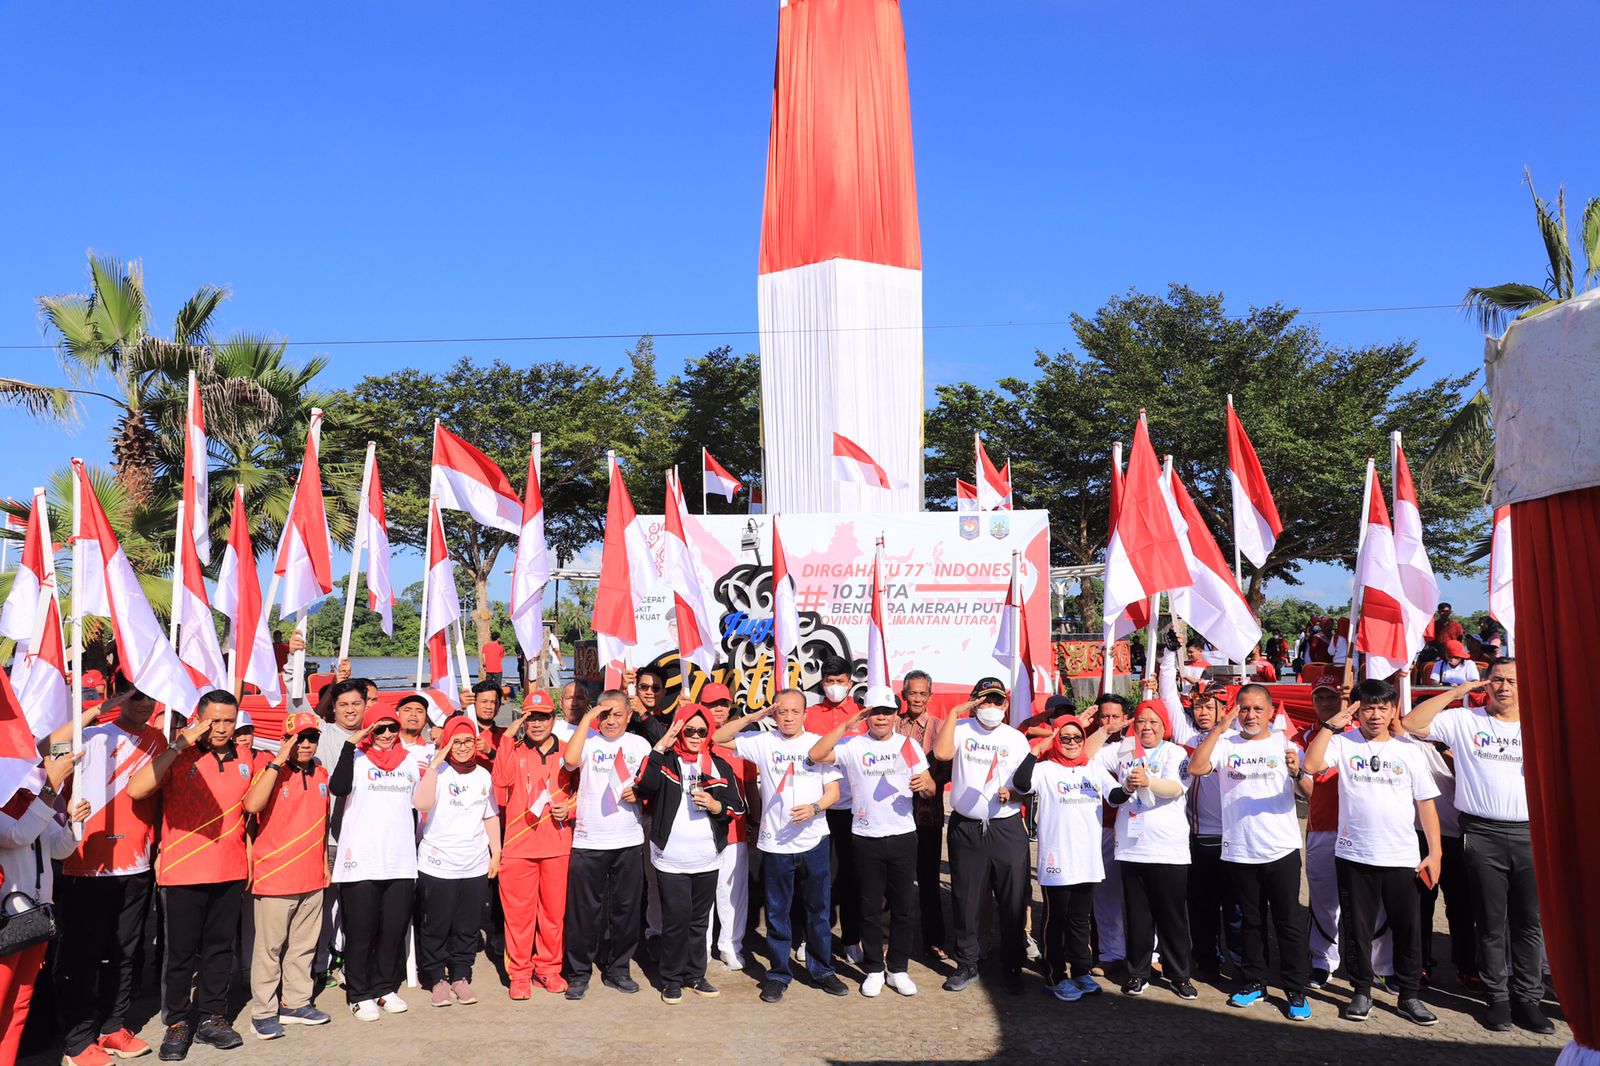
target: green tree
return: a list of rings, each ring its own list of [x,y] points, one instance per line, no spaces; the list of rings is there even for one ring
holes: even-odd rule
[[[699,358],[689,360],[682,373],[670,378],[666,396],[676,413],[672,434],[672,459],[684,473],[686,495],[693,507],[695,490],[704,488],[694,472],[700,470],[701,448],[706,447],[729,472],[744,484],[740,494],[731,505],[720,500],[709,508],[714,511],[743,512],[748,508],[748,494],[759,484],[762,467],[760,428],[760,357],[752,352],[734,357],[730,346],[722,346]]]

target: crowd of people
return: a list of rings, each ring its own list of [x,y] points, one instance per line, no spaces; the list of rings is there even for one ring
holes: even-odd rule
[[[661,672],[646,667],[591,701],[582,686],[529,694],[511,725],[498,726],[503,692],[497,680],[478,684],[463,712],[447,717],[422,693],[389,704],[372,682],[344,677],[324,689],[317,710],[289,713],[280,738],[255,738],[232,693],[212,690],[167,735],[151,723],[156,704],[136,690],[88,706],[80,758],[56,753],[72,726],[41,742],[43,785],[15,795],[0,814],[0,864],[6,887],[54,904],[60,928],[50,971],[67,1064],[91,1066],[152,1051],[128,1026],[154,892],[158,895],[163,1061],[183,1060],[194,1042],[227,1049],[244,1043],[226,1010],[235,970],[249,974],[249,1032],[263,1040],[331,1020],[316,1001],[337,979],[352,1017],[368,1024],[407,1010],[408,959],[432,1008],[475,1004],[474,964],[484,952],[515,1002],[542,992],[582,1001],[594,982],[624,996],[641,992],[634,955],[649,954],[664,1003],[718,996],[707,963],[744,970],[748,948],[764,941],[759,1000],[780,1003],[802,966],[810,984],[833,997],[850,994],[835,962],[857,968],[862,996],[919,994],[908,964],[917,943],[955,994],[978,982],[983,913],[992,906],[1002,987],[1020,992],[1029,955],[1040,954],[1048,993],[1067,1003],[1100,993],[1106,980],[1139,997],[1159,982],[1186,1001],[1232,957],[1239,979],[1230,1006],[1262,1004],[1276,981],[1287,1019],[1309,1019],[1308,989],[1327,988],[1341,965],[1351,988],[1341,1016],[1364,1021],[1380,988],[1394,993],[1397,1014],[1421,1026],[1437,1022],[1420,993],[1432,976],[1433,901],[1443,886],[1457,981],[1484,996],[1486,1027],[1548,1033],[1514,659],[1406,709],[1389,682],[1316,683],[1316,725],[1296,733],[1260,683],[1228,688],[1187,674],[1169,645],[1135,705],[1106,693],[1082,716],[1060,695],[1014,726],[1003,682],[986,677],[944,715],[933,712],[933,677],[920,669],[855,701],[848,660],[823,661],[820,700],[786,688],[766,708],[737,716],[729,689],[712,682],[675,701]],[[0,1061],[13,1061],[45,946],[0,960]],[[950,863],[950,925],[938,887],[941,855]],[[1310,888],[1310,911],[1299,902],[1302,865]],[[1035,880],[1043,913],[1030,913]],[[1302,839],[1298,803],[1310,804]]]

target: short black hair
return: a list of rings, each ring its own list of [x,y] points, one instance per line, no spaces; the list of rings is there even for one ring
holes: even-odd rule
[[[1453,611],[1453,606],[1448,602],[1440,602],[1437,606],[1437,610],[1449,610]]]
[[[1386,680],[1375,678],[1367,678],[1356,685],[1352,694],[1357,701],[1363,703],[1389,703],[1399,705],[1399,695],[1397,689]]]
[[[1097,696],[1092,705],[1097,708],[1102,705],[1109,704],[1115,704],[1122,708],[1125,713],[1128,711],[1128,703],[1124,698],[1116,694],[1109,692],[1104,692]]]
[[[1486,672],[1492,672],[1496,667],[1504,665],[1515,665],[1516,661],[1514,657],[1508,655],[1494,658],[1488,664]]]
[[[499,685],[492,681],[487,680],[483,680],[472,686],[471,691],[474,696],[484,693],[492,693],[496,695],[497,699],[497,705],[503,698],[503,694]]]
[[[368,690],[375,692],[379,691],[379,687],[376,681],[368,678],[350,678],[349,681],[361,686],[364,696]]]
[[[202,711],[207,707],[214,704],[221,704],[237,707],[240,703],[231,691],[223,689],[212,689],[202,694],[198,699],[196,705],[196,712]]]
[[[849,676],[852,672],[850,661],[838,655],[830,655],[822,659],[820,666],[820,677],[826,677],[844,675]]]
[[[654,665],[648,665],[640,668],[636,671],[636,678],[648,675],[655,678],[660,684],[663,690],[667,687],[667,679],[665,671],[659,667]]]

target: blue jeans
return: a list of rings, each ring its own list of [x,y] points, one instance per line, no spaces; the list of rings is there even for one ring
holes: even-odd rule
[[[791,907],[798,887],[806,918],[806,962],[809,974],[818,981],[833,975],[830,920],[830,845],[826,838],[807,852],[792,854],[763,854],[763,879],[769,952],[772,957],[767,973],[767,979],[787,984],[794,979],[790,970],[791,928]]]

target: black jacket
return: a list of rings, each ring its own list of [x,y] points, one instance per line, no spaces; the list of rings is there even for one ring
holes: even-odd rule
[[[682,799],[683,787],[679,774],[679,756],[673,749],[663,753],[652,750],[635,787],[641,798],[647,800],[651,823],[649,838],[659,849],[665,850]],[[726,847],[729,821],[746,813],[746,806],[731,767],[722,758],[712,755],[716,777],[702,783],[702,787],[723,805],[719,813],[709,815],[716,848],[719,853]]]

